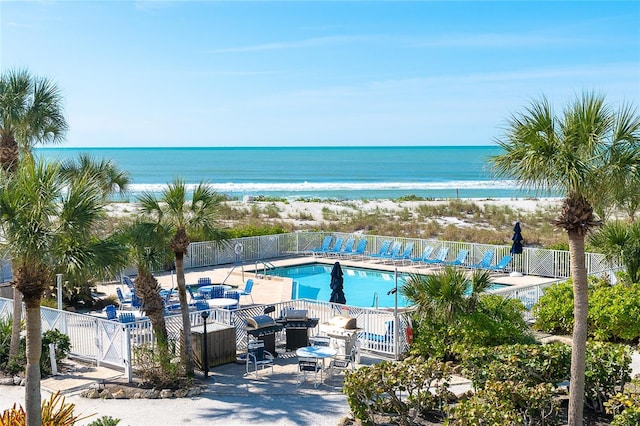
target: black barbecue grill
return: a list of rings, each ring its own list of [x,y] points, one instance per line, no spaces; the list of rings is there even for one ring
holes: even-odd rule
[[[276,323],[273,318],[267,315],[259,315],[247,319],[247,325],[246,330],[248,334],[264,342],[265,349],[275,356],[277,355],[276,350],[275,337],[275,333],[282,330],[284,326],[280,323]]]
[[[308,310],[303,310],[289,309],[283,311],[285,317],[277,319],[277,323],[282,325],[285,329],[286,335],[286,350],[295,350],[301,347],[309,346],[308,333],[308,329],[318,326],[319,318],[307,318]]]

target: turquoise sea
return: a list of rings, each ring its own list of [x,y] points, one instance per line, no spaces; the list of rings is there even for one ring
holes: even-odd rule
[[[109,159],[130,173],[132,185],[127,199],[131,200],[142,191],[158,192],[177,176],[194,186],[202,180],[212,184],[218,192],[241,199],[245,196],[283,197],[292,199],[309,198],[332,199],[393,199],[409,195],[437,198],[507,198],[533,195],[516,187],[512,181],[494,180],[487,161],[488,157],[500,153],[500,148],[495,146],[467,147],[262,147],[222,148],[218,147],[166,148],[37,148],[34,155],[50,160],[76,158],[82,153],[97,159]]]

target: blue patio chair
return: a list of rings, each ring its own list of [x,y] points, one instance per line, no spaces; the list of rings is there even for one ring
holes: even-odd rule
[[[416,263],[425,263],[427,259],[429,259],[431,255],[433,252],[433,247],[431,246],[426,246],[423,251],[420,257],[415,258],[411,258],[410,261]]]
[[[400,242],[394,242],[391,247],[388,253],[384,254],[385,255],[373,256],[373,257],[385,260],[390,260],[399,255],[402,247],[402,243]]]
[[[201,311],[210,310],[210,308],[207,302],[203,300],[196,301],[195,306],[195,307],[197,311]]]
[[[491,250],[487,250],[483,255],[483,256],[480,262],[478,263],[468,265],[469,268],[478,269],[489,269],[494,256],[494,252]]]
[[[225,307],[225,309],[231,310],[233,309],[237,309],[239,305],[240,296],[241,296],[239,291],[234,290],[224,291],[224,297],[227,298],[236,300],[237,302],[236,304]]]
[[[444,262],[445,265],[450,266],[459,266],[463,265],[466,260],[469,253],[469,249],[461,249],[458,253],[454,261]]]
[[[424,262],[427,264],[442,264],[445,262],[449,252],[449,247],[441,247],[436,255],[437,256],[433,259],[426,259]]]
[[[251,303],[254,304],[254,302],[252,296],[252,290],[254,282],[253,279],[248,279],[245,284],[245,285],[244,289],[239,291],[241,297],[242,296],[249,296],[251,299]]]
[[[189,286],[186,287],[189,294],[191,303],[198,301],[200,301],[205,300],[205,296],[202,294],[198,293],[194,293],[193,289]]]
[[[488,268],[491,271],[507,272],[507,267],[513,258],[513,256],[509,255],[505,255],[498,263]]]
[[[373,254],[371,254],[367,257],[373,258],[377,258],[386,256],[391,248],[392,240],[386,240],[384,241],[383,241],[378,252]]]
[[[334,237],[330,236],[326,236],[323,240],[321,246],[312,249],[311,252],[313,255],[325,253],[330,249],[331,243]]]
[[[132,279],[128,276],[124,275],[122,277],[122,283],[126,285],[129,289],[134,289],[134,283]]]
[[[136,294],[136,292],[134,288],[131,293],[131,306],[134,308],[138,308],[138,309],[142,308],[142,301]]]
[[[223,298],[225,290],[224,286],[220,285],[214,285],[211,290],[209,298],[213,299],[218,298]]]
[[[256,341],[249,341],[248,344],[246,360],[246,373],[249,374],[252,366],[256,377],[258,376],[258,370],[270,366],[273,374],[273,367],[275,359],[273,354],[265,349],[263,340],[258,340]]]
[[[211,285],[211,279],[208,277],[199,277],[197,281],[198,287],[207,285]]]
[[[105,305],[104,310],[108,320],[116,320],[118,317],[116,307],[113,305]]]
[[[118,287],[116,287],[116,293],[119,301],[120,309],[124,309],[126,307],[132,308],[133,307],[131,298],[125,298],[123,294],[121,289]]]
[[[127,324],[135,323],[135,317],[133,313],[129,312],[123,312],[119,314],[119,322]]]

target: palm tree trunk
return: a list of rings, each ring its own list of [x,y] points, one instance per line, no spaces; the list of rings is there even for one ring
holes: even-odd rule
[[[27,363],[26,367],[25,404],[26,418],[28,426],[40,426],[42,421],[41,418],[41,398],[40,381],[41,377],[40,364],[40,360],[42,349],[40,299],[25,299],[26,310],[25,319],[27,336],[26,355]]]
[[[571,264],[571,274],[573,282],[574,302],[574,321],[572,345],[571,370],[570,383],[568,421],[569,426],[581,426],[583,421],[583,415],[585,380],[585,367],[588,311],[588,283],[585,262],[585,256],[584,235],[577,231],[572,230],[568,232]]]
[[[186,287],[184,269],[184,256],[183,252],[175,252],[177,285],[182,317],[183,327],[183,333],[182,350],[185,367],[185,371],[188,376],[193,376],[195,368],[193,354],[193,347],[191,337],[191,324],[190,320],[189,309],[186,292]]]
[[[22,294],[19,290],[14,287],[13,294],[13,303],[12,324],[12,328],[10,344],[9,357],[10,360],[18,354],[20,346],[20,339],[22,316]]]
[[[165,371],[169,368],[170,360],[168,348],[168,336],[164,314],[164,303],[159,293],[160,288],[156,279],[152,274],[145,270],[138,268],[138,275],[135,281],[136,293],[142,299],[143,309],[145,313],[150,319],[157,345],[161,368]]]

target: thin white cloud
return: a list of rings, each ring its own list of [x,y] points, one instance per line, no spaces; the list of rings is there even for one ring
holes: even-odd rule
[[[555,47],[587,43],[587,41],[580,38],[554,35],[534,34],[496,33],[476,34],[478,33],[471,33],[467,34],[447,34],[413,43],[413,47],[458,47],[481,48],[530,47],[544,47],[555,46]]]
[[[337,44],[360,42],[373,41],[382,37],[369,35],[355,35],[351,36],[335,36],[317,37],[294,41],[266,43],[253,45],[217,49],[212,50],[212,53],[231,53],[242,52],[263,51],[272,50],[295,49],[330,45]]]

